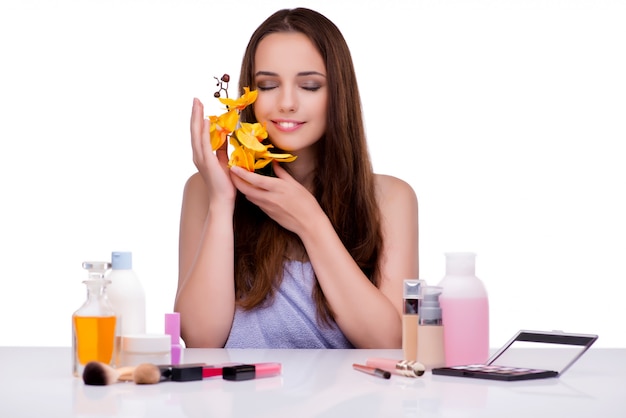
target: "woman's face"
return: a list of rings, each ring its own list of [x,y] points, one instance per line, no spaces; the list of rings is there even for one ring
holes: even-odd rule
[[[265,123],[272,144],[284,151],[297,154],[301,150],[307,149],[316,143],[325,132],[328,94],[325,63],[312,42],[302,33],[293,32],[291,33],[273,33],[262,39],[257,48],[255,59],[255,81],[258,91],[258,96],[254,106],[255,117],[260,123]]]

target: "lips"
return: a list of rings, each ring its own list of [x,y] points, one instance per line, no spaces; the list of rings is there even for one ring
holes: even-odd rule
[[[304,123],[302,122],[290,120],[272,120],[273,125],[279,130],[285,132],[291,132],[296,130],[301,127]]]

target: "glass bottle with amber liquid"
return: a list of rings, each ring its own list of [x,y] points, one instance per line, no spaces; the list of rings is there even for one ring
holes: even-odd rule
[[[114,311],[106,295],[106,287],[109,282],[105,277],[105,273],[111,268],[111,264],[107,262],[84,262],[82,267],[88,271],[88,279],[83,281],[87,289],[87,298],[83,305],[72,315],[73,374],[77,377],[82,376],[85,365],[91,361],[97,361],[113,367],[117,353],[116,329],[119,325]]]

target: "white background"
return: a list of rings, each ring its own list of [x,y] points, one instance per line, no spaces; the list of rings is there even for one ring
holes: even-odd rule
[[[163,332],[162,315],[172,310],[177,278],[178,223],[183,183],[194,172],[187,128],[193,96],[201,98],[212,115],[219,111],[213,77],[230,72],[235,88],[242,54],[251,32],[271,13],[283,7],[307,6],[322,12],[339,26],[351,47],[357,70],[375,171],[403,178],[415,188],[420,202],[420,277],[436,285],[444,273],[444,251],[464,250],[477,252],[477,273],[489,291],[491,310],[491,346],[498,347],[520,328],[600,334],[597,347],[625,347],[626,216],[624,146],[626,135],[626,2],[594,0],[456,0],[294,1],[88,0],[4,0],[0,6],[0,265],[0,345],[71,345],[70,316],[85,300],[83,260],[108,260],[112,250],[133,250],[135,270],[146,288],[149,332]]]

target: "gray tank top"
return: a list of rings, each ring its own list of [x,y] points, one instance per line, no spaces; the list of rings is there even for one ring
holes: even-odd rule
[[[271,305],[255,308],[249,311],[245,311],[241,309],[236,310],[230,334],[224,348],[354,348],[334,322],[331,327],[317,324],[315,305],[312,296],[312,291],[315,280],[314,272],[309,262],[289,261],[284,264],[283,280]]]

